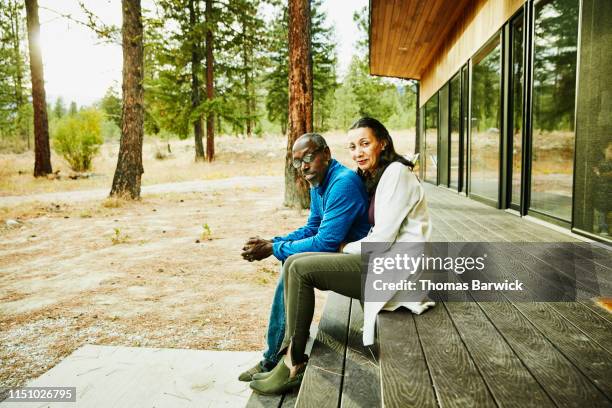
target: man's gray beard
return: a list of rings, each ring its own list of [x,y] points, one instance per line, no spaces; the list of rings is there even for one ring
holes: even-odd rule
[[[320,184],[321,183],[317,181],[313,182],[307,181],[311,188],[315,188],[319,186]]]

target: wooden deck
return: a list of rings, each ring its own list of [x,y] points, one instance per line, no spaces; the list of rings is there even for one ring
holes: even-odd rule
[[[362,310],[358,302],[330,293],[300,392],[280,397],[251,396],[247,407],[378,407],[612,407],[612,315],[590,301],[545,303],[541,302],[442,302],[419,317],[403,310],[379,315],[377,345],[365,349],[361,341]],[[544,242],[575,241],[573,237],[484,205],[446,190],[427,185],[427,192],[434,229],[433,241]],[[597,265],[597,274],[602,292],[610,297],[612,284],[612,264],[605,262]],[[526,252],[520,265],[536,278],[548,265],[545,259],[534,260]],[[516,259],[520,254],[508,254]]]

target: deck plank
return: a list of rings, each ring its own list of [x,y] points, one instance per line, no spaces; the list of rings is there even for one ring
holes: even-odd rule
[[[596,386],[586,377],[543,335],[530,323],[523,316],[512,304],[500,302],[481,302],[479,305],[532,374],[538,381],[557,405],[565,407],[609,406],[610,402]]]
[[[477,304],[473,302],[449,302],[444,304],[477,366],[489,388],[498,406],[503,407],[554,407],[554,404],[536,381]]]
[[[599,314],[593,313],[593,311],[584,304],[577,302],[564,302],[560,303],[551,303],[549,306],[559,313],[567,320],[582,331],[589,338],[610,353],[612,353],[612,322],[603,318]]]
[[[335,293],[329,292],[325,308],[319,324],[319,328],[296,403],[295,407],[311,407],[316,408],[335,407],[339,404],[345,356],[351,305],[351,299]]]
[[[266,396],[258,394],[253,392],[247,403],[246,408],[275,408],[280,407],[283,399],[283,395],[277,396]]]
[[[577,328],[571,324],[547,304],[535,302],[531,303],[521,302],[513,302],[514,306],[569,360],[588,378],[593,382],[596,387],[612,401],[612,357],[610,353],[594,342]]]
[[[281,404],[280,407],[283,408],[294,408],[297,401],[297,398],[299,391],[297,388],[285,394]]]
[[[369,407],[374,408],[382,406],[380,386],[380,368],[375,347],[365,347],[362,340],[363,312],[362,307],[358,300],[353,299],[352,303],[345,365],[344,372],[344,379],[340,405],[342,408]]]
[[[599,305],[598,305],[591,299],[578,302],[582,304],[589,309],[595,314],[607,321],[611,323],[612,323],[612,313],[609,312]]]
[[[378,334],[380,349],[380,361],[382,384],[382,398],[386,407],[414,407],[433,408],[438,406],[426,361],[417,333],[413,315],[408,310],[400,309],[393,312],[382,312],[378,317]]]
[[[415,317],[416,326],[420,340],[429,368],[439,405],[443,408],[450,407],[495,407],[496,405],[482,377],[453,324],[445,308],[439,305],[421,315]]]

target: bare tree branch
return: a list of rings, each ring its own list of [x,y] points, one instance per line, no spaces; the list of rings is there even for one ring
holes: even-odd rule
[[[43,6],[39,6],[39,8],[52,12],[58,16],[66,19],[84,27],[88,28],[94,32],[102,42],[115,44],[116,45],[122,45],[120,37],[120,28],[114,25],[109,25],[102,22],[99,17],[95,15],[92,11],[86,8],[82,1],[78,1],[79,5],[85,14],[87,21],[82,21],[74,17],[70,14],[62,13],[56,10]]]

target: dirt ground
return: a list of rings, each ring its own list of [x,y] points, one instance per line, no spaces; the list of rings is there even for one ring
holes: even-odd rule
[[[39,202],[23,195],[18,204],[4,205],[0,198],[0,386],[17,386],[42,374],[84,343],[97,344],[218,350],[261,350],[268,312],[280,265],[273,257],[261,262],[249,263],[240,258],[241,247],[248,237],[256,234],[266,237],[288,232],[304,223],[308,212],[283,207],[283,182],[253,187],[246,177],[240,182],[210,191],[154,194],[144,195],[141,201],[125,202],[107,199],[76,202]],[[145,156],[145,184],[191,180],[209,180],[240,176],[282,176],[285,144],[282,138],[246,139],[228,138],[217,145],[218,161],[212,164],[194,163],[189,141],[172,143],[175,156],[160,160]],[[0,155],[0,183],[3,196],[111,187],[112,157],[102,158],[93,172],[101,172],[101,176],[83,180],[33,180],[29,174],[19,174],[26,162],[25,155]],[[349,165],[343,134],[326,135],[337,157]],[[400,152],[411,152],[407,139],[398,143]],[[324,294],[318,293],[318,314],[324,303]],[[113,146],[105,146],[104,151],[112,151]]]

